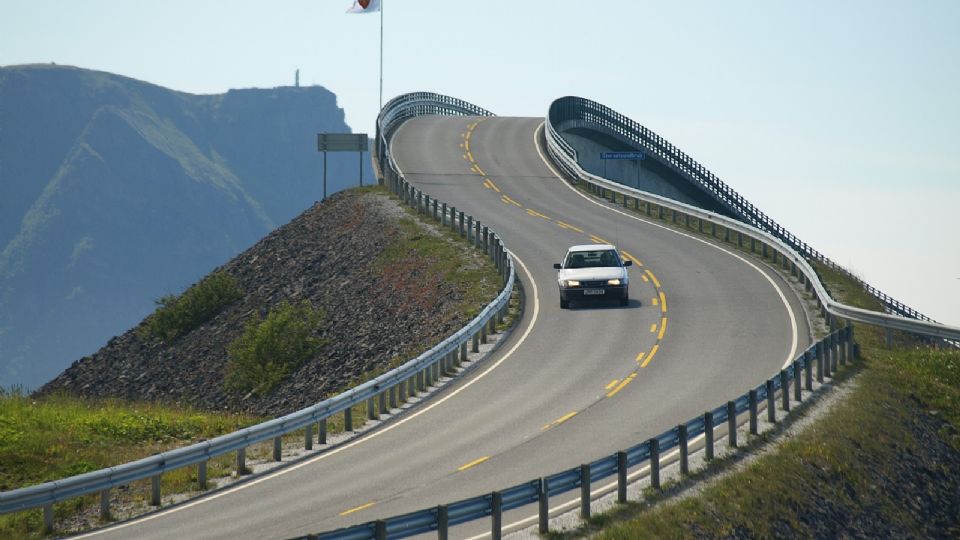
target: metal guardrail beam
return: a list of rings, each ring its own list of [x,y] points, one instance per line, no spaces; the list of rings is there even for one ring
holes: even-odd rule
[[[403,365],[332,398],[287,415],[219,437],[124,464],[42,484],[0,493],[0,515],[44,506],[47,530],[52,528],[52,505],[73,498],[100,492],[138,480],[153,478],[158,482],[162,473],[188,466],[203,466],[211,458],[232,452],[241,453],[250,445],[268,441],[321,422],[335,414],[388,393],[425,370],[446,362],[457,353],[465,357],[467,344],[479,334],[486,332],[491,320],[501,320],[508,306],[516,278],[515,270],[512,258],[497,234],[473,218],[451,208],[449,213],[441,217],[434,213],[443,222],[455,223],[457,219],[467,220],[474,225],[476,231],[485,231],[482,238],[471,233],[468,237],[493,260],[503,278],[503,286],[498,296],[464,327],[427,351]],[[381,112],[378,120],[376,153],[393,190],[406,204],[417,205],[423,194],[405,182],[389,154],[387,140],[406,119],[429,114],[466,114],[487,115],[491,113],[458,99],[431,93],[406,94],[389,102]]]

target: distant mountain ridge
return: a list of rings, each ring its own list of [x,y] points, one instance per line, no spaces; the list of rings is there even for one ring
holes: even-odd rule
[[[0,68],[0,387],[20,384],[32,389],[54,376],[73,361],[100,348],[112,336],[121,333],[153,310],[153,298],[180,291],[322,198],[321,158],[314,143],[317,132],[350,132],[334,94],[319,86],[234,90],[218,95],[190,95],[117,75],[65,66],[30,65]],[[329,194],[357,183],[357,155],[331,156],[328,168]]]

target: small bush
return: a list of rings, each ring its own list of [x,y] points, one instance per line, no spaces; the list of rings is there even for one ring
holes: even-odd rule
[[[226,306],[242,297],[243,293],[233,276],[223,273],[214,273],[191,287],[180,296],[168,295],[157,300],[158,309],[151,315],[141,333],[141,337],[165,340],[171,340],[188,333],[212,318]]]
[[[228,346],[229,360],[228,374],[225,382],[227,389],[263,395],[270,392],[287,376],[309,358],[316,355],[325,342],[314,334],[320,329],[324,316],[323,310],[315,310],[305,301],[297,306],[284,302],[270,312],[265,320],[251,320],[247,324],[243,335]]]

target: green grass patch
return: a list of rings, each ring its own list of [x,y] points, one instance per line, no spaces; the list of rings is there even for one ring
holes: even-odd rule
[[[141,338],[148,339],[171,340],[188,333],[214,317],[225,307],[242,297],[243,293],[233,276],[223,273],[214,273],[189,288],[181,296],[168,295],[156,300],[157,310],[149,316],[145,324],[140,331]]]
[[[618,522],[599,531],[599,537],[609,539],[633,538],[800,537],[831,537],[852,533],[841,524],[817,521],[824,513],[842,516],[879,515],[892,535],[919,537],[947,534],[936,522],[922,517],[898,496],[903,483],[905,456],[916,456],[921,448],[930,445],[929,439],[918,440],[917,418],[935,416],[945,420],[937,433],[940,440],[960,452],[960,352],[927,348],[903,335],[898,338],[899,346],[886,350],[883,330],[855,324],[856,337],[861,346],[858,383],[847,400],[801,434],[739,472],[708,485],[699,496],[652,507],[633,503],[609,513],[612,518],[595,523]],[[879,303],[848,276],[818,265],[817,272],[838,301],[869,309],[878,309]],[[956,470],[943,470],[932,474],[956,479]],[[936,486],[924,485],[911,487],[921,493]],[[598,529],[587,524],[584,530]]]
[[[265,394],[271,391],[304,362],[317,354],[324,344],[323,340],[316,335],[320,330],[325,315],[322,310],[316,310],[306,301],[294,305],[284,301],[276,307],[262,320],[256,319],[248,322],[243,335],[228,346],[229,360],[225,384],[228,389],[257,394]]]
[[[6,491],[88,472],[142,458],[189,443],[231,432],[256,423],[259,419],[245,415],[200,412],[187,409],[148,404],[134,404],[113,400],[91,400],[58,395],[35,399],[15,391],[0,391],[0,491]],[[42,515],[40,510],[0,516],[0,538],[14,538],[38,535],[42,527]],[[162,488],[165,492],[192,482],[195,489],[196,471],[185,470],[163,476]],[[56,506],[57,514],[62,517],[93,499],[88,498]],[[216,466],[211,464],[210,478],[218,476]]]

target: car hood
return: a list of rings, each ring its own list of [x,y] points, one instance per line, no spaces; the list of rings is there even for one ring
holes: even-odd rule
[[[564,269],[558,270],[558,280],[599,281],[597,280],[623,279],[627,277],[627,272],[625,268],[619,267],[592,267],[590,268]]]

